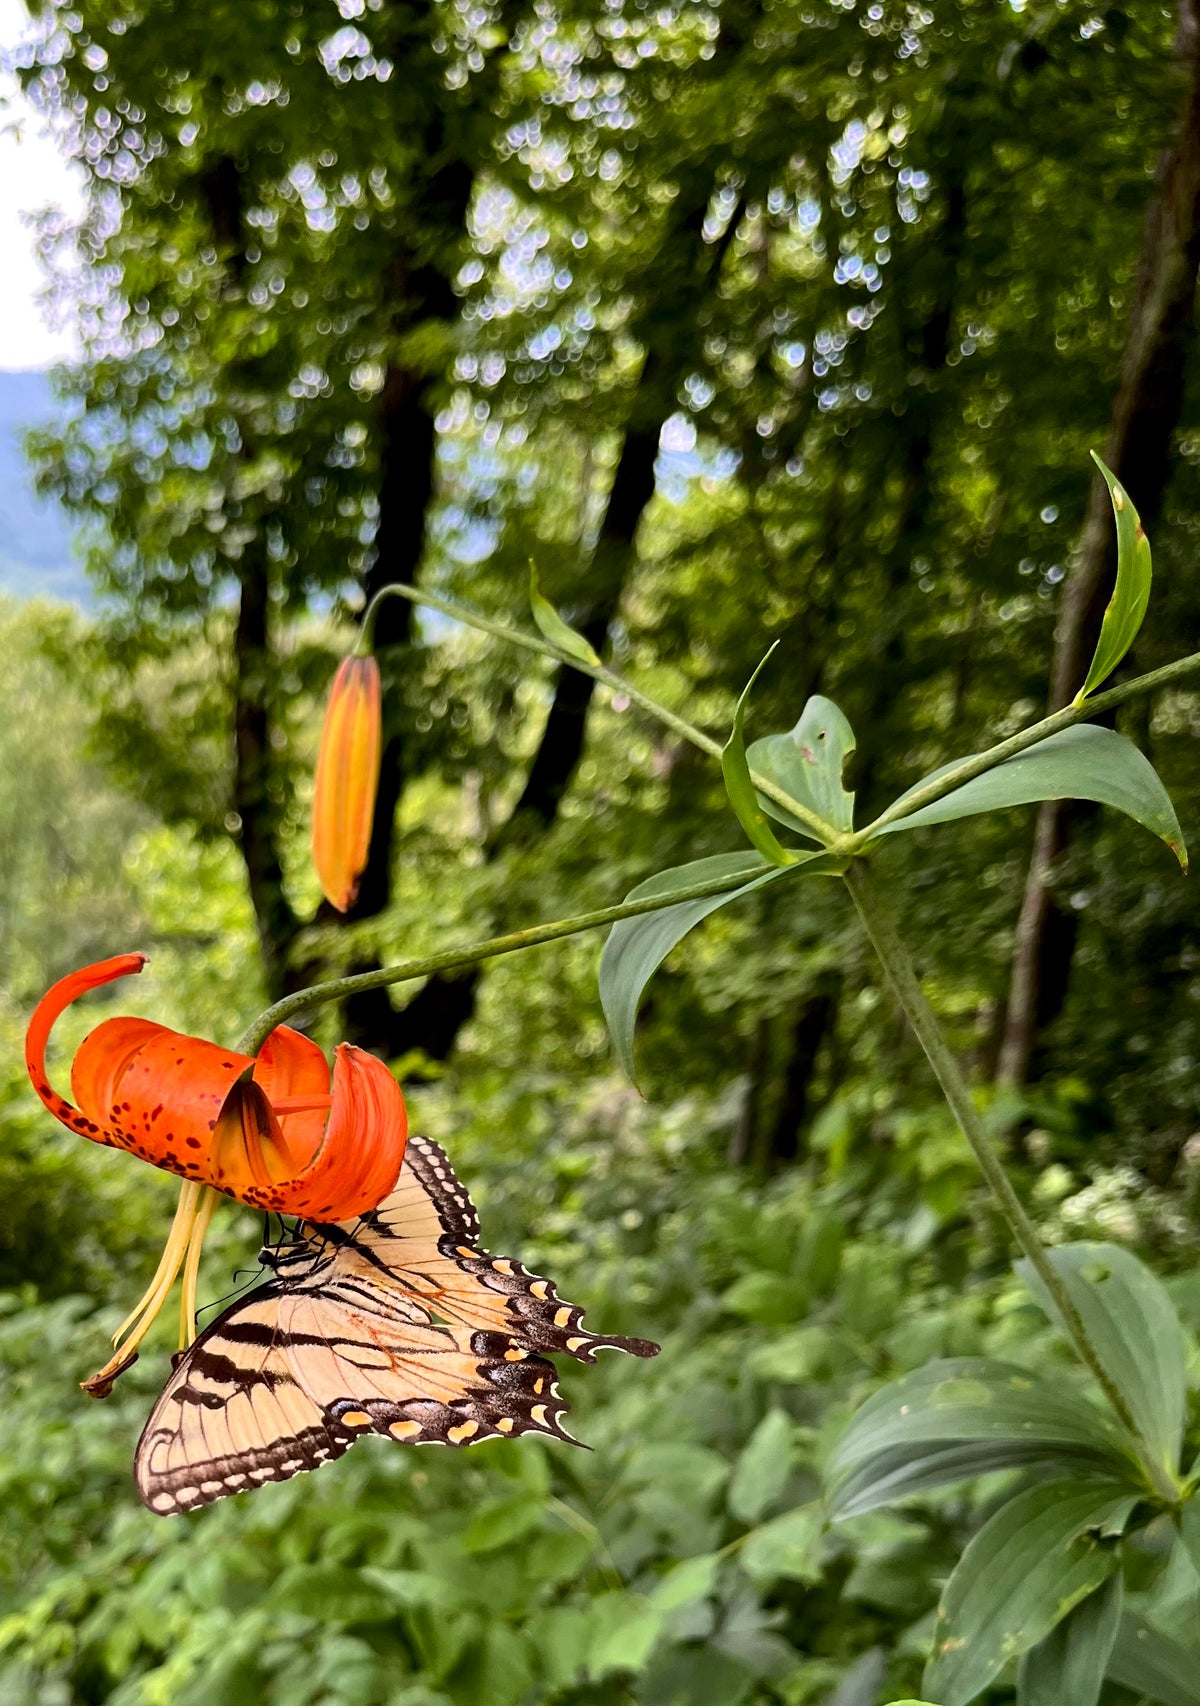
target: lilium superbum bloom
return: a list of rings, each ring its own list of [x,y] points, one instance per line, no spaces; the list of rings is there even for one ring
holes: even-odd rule
[[[135,1339],[124,1344],[126,1360],[184,1266],[184,1338],[195,1336],[190,1320],[200,1246],[215,1201],[204,1186],[263,1211],[327,1222],[350,1219],[376,1206],[395,1187],[408,1133],[402,1090],[381,1060],[347,1043],[337,1047],[332,1075],[321,1049],[291,1028],[279,1026],[253,1057],[136,1017],[110,1017],[90,1032],[76,1052],[71,1075],[74,1104],[54,1091],[45,1066],[46,1046],[55,1021],[79,995],[142,969],[147,957],[133,952],[75,971],[51,987],[33,1012],[26,1039],[26,1065],[36,1093],[60,1122],[88,1140],[127,1151],[185,1180],[174,1227],[156,1279],[132,1319],[143,1318]],[[93,1378],[111,1387],[110,1369]]]

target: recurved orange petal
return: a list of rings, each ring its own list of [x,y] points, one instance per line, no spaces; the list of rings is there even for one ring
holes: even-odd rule
[[[401,1088],[380,1059],[351,1045],[341,1044],[335,1053],[331,1107],[322,1145],[308,1168],[293,1181],[276,1187],[262,1205],[283,1214],[298,1214],[321,1222],[350,1219],[375,1207],[394,1186],[403,1161],[407,1137],[407,1115]]]

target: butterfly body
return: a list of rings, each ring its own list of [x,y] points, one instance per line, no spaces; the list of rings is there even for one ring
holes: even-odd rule
[[[303,1223],[295,1240],[263,1255],[274,1277],[218,1318],[182,1357],[148,1421],[137,1449],[135,1475],[141,1499],[157,1514],[172,1514],[269,1480],[282,1480],[343,1454],[356,1438],[370,1432],[408,1443],[464,1444],[534,1432],[570,1441],[558,1418],[566,1411],[547,1352],[590,1362],[602,1346],[650,1357],[659,1348],[645,1340],[592,1335],[581,1327],[582,1310],[560,1299],[553,1285],[509,1258],[493,1258],[476,1245],[480,1225],[473,1206],[438,1144],[412,1137],[396,1188],[383,1204],[352,1222],[328,1226]]]

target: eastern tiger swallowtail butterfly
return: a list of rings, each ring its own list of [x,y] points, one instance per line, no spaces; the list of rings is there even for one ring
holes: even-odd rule
[[[262,1253],[274,1276],[215,1320],[181,1356],[143,1431],[136,1453],[135,1478],[141,1498],[151,1511],[168,1516],[262,1483],[281,1480],[338,1457],[359,1437],[371,1433],[408,1443],[440,1442],[456,1446],[531,1432],[571,1440],[558,1421],[567,1408],[555,1388],[556,1370],[541,1353],[564,1353],[588,1363],[602,1346],[649,1358],[660,1348],[645,1339],[594,1335],[581,1328],[583,1310],[560,1299],[552,1282],[477,1247],[479,1224],[473,1204],[437,1143],[410,1137],[397,1188],[375,1210],[342,1225],[300,1224],[293,1241]]]

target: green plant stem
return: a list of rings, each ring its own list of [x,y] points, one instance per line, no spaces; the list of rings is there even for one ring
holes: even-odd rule
[[[925,995],[905,945],[884,904],[880,900],[863,860],[852,863],[844,879],[888,982],[905,1013],[984,1176],[1013,1235],[1054,1302],[1066,1332],[1082,1361],[1090,1370],[1124,1429],[1136,1444],[1143,1469],[1155,1491],[1170,1507],[1178,1504],[1181,1491],[1149,1449],[1122,1394],[1093,1345],[1079,1311],[1052,1262],[1005,1171],[971,1097],[970,1090]]]
[[[436,595],[399,582],[380,589],[368,609],[363,623],[373,619],[375,607],[384,597],[397,596],[416,604],[430,607],[455,620],[588,675],[613,692],[623,695],[668,728],[719,762],[723,750],[720,744],[690,722],[648,696],[623,677],[599,663],[591,665],[557,647],[548,640],[511,627]],[[813,837],[825,846],[837,838],[838,831],[768,778],[751,771],[756,788],[810,827]]]
[[[694,884],[664,894],[631,901],[512,932],[447,951],[315,985],[283,998],[256,1018],[236,1045],[238,1053],[256,1055],[269,1034],[279,1025],[301,1013],[346,996],[457,969],[684,902],[721,894],[740,887],[760,873],[750,869],[731,876]],[[762,874],[773,869],[764,861]]]
[[[1095,694],[1081,704],[1072,705],[1054,713],[979,754],[962,761],[953,770],[931,780],[888,807],[875,820],[853,836],[854,847],[864,847],[884,827],[949,794],[962,785],[1060,731],[1078,724],[1134,698],[1200,672],[1200,651],[1134,679],[1104,693]]]

